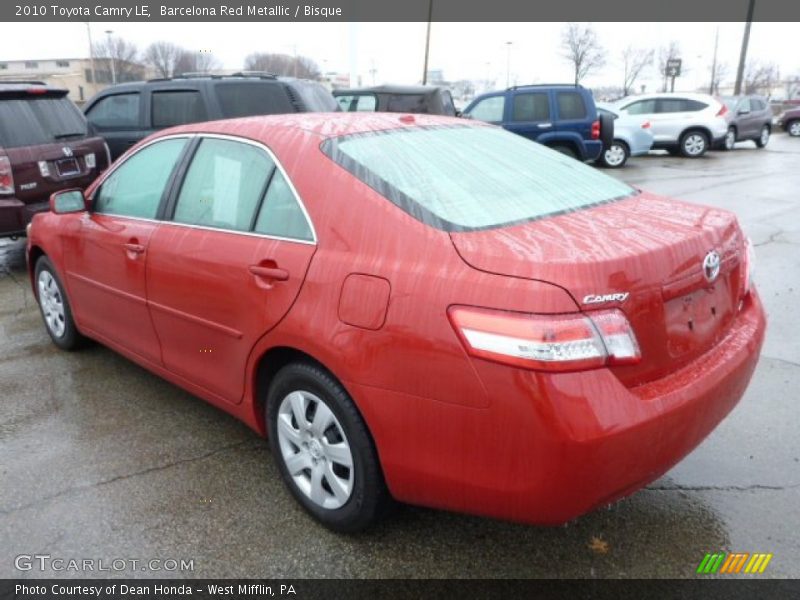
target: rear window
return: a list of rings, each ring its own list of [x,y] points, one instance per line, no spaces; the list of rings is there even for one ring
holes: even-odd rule
[[[75,105],[65,96],[58,97],[50,96],[13,97],[9,98],[0,96],[0,146],[7,148],[51,143],[64,139],[87,135],[86,121]]]
[[[543,217],[577,210],[634,194],[633,188],[571,158],[498,128],[457,126],[407,129],[346,136],[326,141],[322,148],[337,163],[409,214],[422,222],[447,231],[466,231],[502,227]]]
[[[219,83],[214,88],[224,118],[231,118],[271,114],[281,114],[298,112],[281,84],[265,82],[234,83]]]

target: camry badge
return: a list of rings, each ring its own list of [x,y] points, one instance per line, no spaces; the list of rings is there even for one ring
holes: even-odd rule
[[[583,304],[591,304],[609,302],[616,302],[623,303],[628,297],[630,292],[625,292],[623,293],[614,293],[602,295],[591,294],[587,295],[583,298]]]
[[[720,256],[716,251],[712,250],[705,257],[702,264],[704,277],[709,283],[713,283],[717,278],[720,272],[721,261]]]
[[[74,153],[73,154],[73,150],[69,147],[65,146],[61,148],[64,155],[64,156],[68,157],[72,157]]]

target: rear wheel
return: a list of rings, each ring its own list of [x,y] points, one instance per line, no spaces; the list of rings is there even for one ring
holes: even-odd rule
[[[266,414],[270,446],[280,473],[295,499],[313,516],[328,528],[340,532],[355,532],[368,527],[380,517],[389,500],[376,450],[366,426],[353,402],[342,386],[324,369],[308,363],[292,363],[280,370],[270,385],[266,405]]]
[[[64,350],[73,350],[84,344],[85,338],[78,331],[73,318],[68,300],[61,281],[49,259],[43,256],[36,262],[35,271],[35,277],[38,303],[47,331],[55,345]]]
[[[790,136],[796,137],[800,137],[800,120],[794,120],[789,122],[786,129]]]
[[[760,148],[764,148],[768,144],[770,137],[770,129],[767,125],[763,126],[759,137],[754,140],[757,147]]]
[[[736,140],[736,130],[734,127],[730,127],[727,132],[724,141],[723,149],[727,151],[733,150]]]
[[[551,149],[577,160],[577,154],[571,146],[561,144],[559,145],[555,145],[551,146]]]
[[[679,148],[682,156],[689,158],[697,158],[702,156],[707,152],[709,143],[707,134],[697,130],[684,133],[680,140]]]
[[[602,152],[599,162],[604,166],[610,168],[620,168],[625,165],[630,155],[627,145],[623,142],[619,140],[613,140],[610,146]]]

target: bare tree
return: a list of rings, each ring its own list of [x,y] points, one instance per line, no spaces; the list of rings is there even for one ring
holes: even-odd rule
[[[283,76],[289,76],[307,79],[318,79],[321,75],[320,69],[314,61],[307,57],[301,56],[292,56],[284,54],[260,53],[254,53],[247,56],[245,60],[245,70],[252,71],[263,71]]]
[[[138,62],[139,54],[138,49],[135,44],[117,36],[112,36],[108,39],[93,43],[93,53],[95,60],[99,60],[102,64],[101,71],[108,72],[99,74],[98,79],[111,80],[110,73],[113,67],[118,82],[132,81],[143,78],[144,72],[142,65]]]
[[[183,50],[177,45],[167,41],[156,41],[149,45],[144,53],[144,61],[152,67],[153,67],[159,76],[165,78],[169,78],[175,74],[175,67],[180,56]]]
[[[718,63],[713,71],[713,79],[711,83],[711,88],[710,93],[717,96],[720,92],[720,87],[723,81],[730,73],[730,68],[727,62]]]
[[[576,23],[569,23],[563,31],[561,47],[563,58],[572,64],[574,72],[574,80],[576,85],[586,76],[602,67],[605,63],[605,51],[600,44],[594,31],[590,25],[583,25]]]
[[[667,66],[670,60],[681,58],[680,57],[681,52],[679,43],[675,41],[671,41],[668,46],[662,47],[659,51],[659,72],[662,78],[662,91],[666,92],[668,88],[668,80],[669,78]],[[682,65],[682,71],[686,70]]]
[[[745,71],[743,85],[745,94],[753,94],[760,93],[769,96],[773,88],[779,80],[778,69],[776,63],[763,63],[759,61],[751,61],[747,66]]]
[[[653,64],[654,50],[641,49],[628,46],[622,53],[622,57],[624,69],[623,89],[622,92],[623,96],[628,96],[634,87],[637,80],[640,76],[645,68]]]
[[[207,52],[193,51],[181,49],[177,58],[174,70],[175,75],[187,73],[208,73],[219,67],[220,63],[213,54]]]

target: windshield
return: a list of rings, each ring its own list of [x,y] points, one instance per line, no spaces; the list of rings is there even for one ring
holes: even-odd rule
[[[51,143],[73,137],[82,137],[87,135],[86,123],[84,117],[71,101],[64,96],[58,97],[49,96],[4,98],[0,95],[0,146],[7,148]]]
[[[499,227],[575,210],[632,195],[636,190],[621,182],[560,153],[495,127],[450,126],[393,130],[353,135],[327,140],[322,148],[333,160],[412,216],[425,223],[447,231],[466,231]]]

